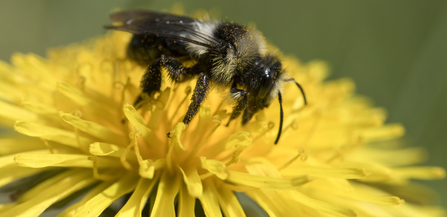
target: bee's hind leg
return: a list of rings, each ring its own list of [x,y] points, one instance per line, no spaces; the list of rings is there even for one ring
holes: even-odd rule
[[[161,57],[156,60],[153,64],[149,66],[143,76],[140,85],[141,90],[142,88],[142,93],[145,93],[151,96],[156,92],[160,92],[162,80],[161,69],[163,67],[165,67],[169,73],[169,77],[172,81],[177,82],[182,82],[192,78],[195,74],[191,68],[185,67],[177,60],[172,58],[161,55]],[[135,108],[140,108],[143,103],[143,99],[142,94],[139,94],[134,103]]]
[[[200,73],[197,80],[195,88],[193,94],[191,98],[191,104],[190,104],[187,112],[182,122],[187,126],[197,113],[200,107],[200,105],[206,97],[208,93],[210,88],[209,85],[209,77],[204,73]]]

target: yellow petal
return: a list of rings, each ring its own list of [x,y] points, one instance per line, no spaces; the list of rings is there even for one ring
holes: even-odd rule
[[[200,157],[201,163],[203,168],[207,170],[211,173],[214,174],[221,179],[224,180],[226,179],[228,175],[226,171],[225,172],[226,166],[223,162],[216,160],[209,160],[204,157]]]
[[[175,198],[179,191],[181,181],[179,176],[173,175],[168,174],[168,172],[164,172],[159,182],[156,199],[150,216],[176,217],[175,211],[175,207],[174,203]]]
[[[22,152],[35,150],[42,149],[46,149],[46,147],[42,141],[38,139],[26,137],[21,137],[17,138],[1,138],[0,141],[1,146],[0,151],[0,156],[4,155],[8,155]]]
[[[291,212],[296,216],[305,216],[301,208],[301,205],[290,198],[290,195],[286,195],[286,197],[282,197],[279,193],[271,190],[266,193],[264,191],[256,190],[254,191],[247,191],[246,194],[262,207],[262,208],[269,216],[273,217],[277,217],[288,216]]]
[[[370,172],[363,168],[341,168],[343,169],[335,168],[327,168],[305,167],[300,167],[299,172],[296,171],[296,167],[292,167],[285,169],[281,172],[284,176],[303,175],[307,175],[311,177],[322,178],[329,178],[352,179],[358,179],[363,178],[370,175]]]
[[[113,144],[104,143],[100,142],[95,142],[90,145],[89,152],[94,155],[101,156],[120,157],[124,153],[125,149]]]
[[[59,128],[52,127],[32,122],[24,122],[18,121],[14,126],[15,130],[23,134],[33,137],[38,137],[43,139],[60,143],[66,145],[78,148],[88,147],[88,145],[94,142],[90,139],[85,137],[80,136],[77,138],[74,132],[63,130]]]
[[[273,177],[260,176],[251,174],[233,171],[227,171],[228,176],[226,181],[241,185],[249,186],[252,187],[257,188],[276,189],[280,190],[290,189],[294,189],[298,186],[303,185],[311,180],[306,176],[298,177],[290,179]]]
[[[367,163],[361,162],[357,162],[343,161],[345,162],[334,163],[333,165],[339,168],[351,169],[355,168],[360,169],[357,171],[359,176],[360,174],[361,176],[361,172],[364,171],[365,176],[360,178],[361,180],[370,181],[381,181],[390,179],[393,173],[391,169],[379,164],[373,162]]]
[[[244,210],[243,210],[239,201],[235,194],[231,190],[223,188],[218,188],[218,190],[214,189],[213,189],[215,194],[217,195],[219,203],[223,213],[224,213],[224,216],[236,216],[241,217],[245,216]]]
[[[8,167],[0,168],[0,187],[1,187],[5,185],[21,178],[33,175],[41,172],[47,170],[45,169],[25,168],[24,167],[14,166],[6,166]]]
[[[232,134],[228,137],[225,137],[220,141],[215,144],[207,150],[207,155],[209,158],[217,156],[223,152],[224,151],[229,149],[236,148],[246,147],[250,146],[252,142],[252,138],[249,138],[249,133],[244,131],[243,131]]]
[[[125,216],[123,217],[131,216],[136,217],[140,217],[143,209],[145,205],[150,192],[151,192],[158,180],[158,177],[151,180],[143,178],[140,178],[136,188],[129,199],[126,203],[120,210],[117,214],[116,217]]]
[[[83,120],[71,114],[60,112],[59,114],[63,120],[67,123],[88,134],[95,137],[107,142],[112,142],[118,144],[123,144],[127,143],[127,142],[123,134],[120,133],[120,134],[113,132],[108,128],[94,122]]]
[[[37,114],[44,115],[45,115],[46,118],[50,117],[55,119],[60,117],[58,115],[58,110],[53,107],[52,107],[47,104],[42,103],[31,100],[24,100],[26,101],[22,101],[22,106],[23,106],[29,110]]]
[[[126,117],[132,125],[136,127],[139,131],[141,131],[144,136],[145,136],[151,132],[151,131],[147,126],[146,128],[146,124],[143,118],[133,106],[128,104],[126,104],[123,106],[123,110]]]
[[[2,100],[0,100],[0,117],[3,119],[7,119],[13,121],[19,120],[24,121],[33,121],[38,119],[37,115],[27,110],[22,108],[6,102]]]
[[[184,123],[180,122],[175,126],[175,129],[169,133],[170,137],[171,144],[174,145],[174,149],[177,150],[182,150],[184,151],[185,149],[182,144],[180,139],[183,131],[186,127],[186,126]]]
[[[394,169],[395,174],[401,178],[410,179],[408,178],[425,179],[429,180],[434,179],[440,179],[445,178],[446,174],[444,169],[440,167],[408,167],[404,168],[398,168]]]
[[[75,176],[70,175],[61,180],[55,185],[48,186],[45,190],[41,190],[35,197],[29,199],[17,205],[3,213],[0,213],[3,216],[36,216],[40,215],[43,211],[56,202],[75,192],[88,186],[92,184],[97,181],[92,176],[91,171],[83,171],[85,172],[78,171]],[[46,185],[46,182],[43,182],[42,185]],[[35,187],[39,188],[39,185]]]
[[[179,216],[177,217],[195,217],[195,201],[196,199],[190,195],[189,194],[186,186],[183,184],[180,190],[179,201],[178,206],[179,206],[177,215]]]
[[[106,189],[110,187],[114,182],[110,181],[106,182],[102,182],[92,189],[82,200],[75,204],[65,209],[64,210],[64,211],[59,214],[58,217],[73,217],[78,209],[82,206],[88,201],[99,194],[100,194]]]
[[[78,104],[83,107],[90,108],[85,110],[87,112],[93,112],[96,117],[100,120],[107,121],[113,126],[118,124],[118,119],[109,117],[116,117],[119,115],[116,111],[115,107],[110,107],[110,102],[103,98],[99,99],[95,99],[95,98],[86,94],[79,89],[64,81],[60,81],[57,85],[58,91],[69,98],[74,102]]]
[[[81,174],[78,176],[86,177],[87,176],[91,176],[92,174],[91,170],[85,169],[70,169],[65,171],[64,171],[53,176],[47,179],[43,182],[34,187],[23,194],[17,199],[17,202],[21,203],[29,200],[33,198],[38,196],[39,194],[52,186],[56,185],[60,182],[68,177],[74,176],[72,177],[75,177],[79,175],[77,174]]]
[[[75,212],[74,216],[84,217],[85,216],[98,216],[111,204],[122,196],[134,190],[138,180],[138,177],[133,174],[126,174],[120,179],[114,183],[109,187],[89,200],[83,205]]]
[[[139,162],[139,174],[140,176],[148,179],[152,179],[154,176],[155,168],[154,164],[152,160],[143,160]]]
[[[193,170],[185,174],[184,170],[180,167],[179,166],[180,171],[181,171],[183,176],[183,180],[187,187],[189,195],[190,195],[194,197],[199,197],[201,196],[203,192],[203,188],[201,180],[198,174],[197,170]]]
[[[345,217],[347,216],[354,217],[358,215],[352,210],[335,204],[328,203],[321,201],[313,199],[298,191],[294,191],[292,192],[291,192],[294,199],[298,202],[304,205],[324,213],[331,216],[336,216]]]
[[[14,165],[15,165],[15,159],[16,155],[14,154],[12,155],[4,156],[0,157],[0,168],[9,166]],[[48,154],[51,152],[48,150],[37,150],[35,151],[24,152],[21,154],[37,154],[35,155],[42,154]]]
[[[159,128],[160,120],[163,120],[161,119],[164,115],[165,107],[169,98],[171,91],[171,87],[170,89],[169,87],[164,90],[163,91],[156,100],[156,104],[155,108],[152,112],[152,115],[149,121],[148,126],[151,129],[157,129]]]
[[[0,204],[0,213],[6,212],[7,211],[12,208],[17,204],[13,203],[10,203],[6,204],[7,203],[3,204]]]
[[[220,209],[217,197],[211,186],[214,184],[209,180],[211,179],[206,179],[204,185],[203,193],[201,197],[198,198],[201,202],[204,211],[206,216],[220,217],[222,216],[221,209]]]
[[[405,129],[399,124],[390,124],[371,130],[362,132],[362,135],[365,141],[369,142],[380,141],[388,140],[398,138],[404,135],[405,133]]]
[[[68,154],[20,154],[16,155],[14,159],[17,164],[24,167],[38,168],[47,167],[78,167],[93,168],[93,161],[88,158],[90,157],[86,155]],[[120,161],[112,158],[100,157],[98,164],[98,168],[122,167]]]

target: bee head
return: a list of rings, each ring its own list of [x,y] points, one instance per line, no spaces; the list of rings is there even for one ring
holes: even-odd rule
[[[282,82],[284,78],[284,71],[281,63],[278,58],[270,55],[265,56],[261,57],[254,61],[252,70],[251,71],[252,75],[249,87],[251,93],[256,102],[256,108],[261,109],[269,106],[272,99],[276,97],[279,91],[279,87]]]

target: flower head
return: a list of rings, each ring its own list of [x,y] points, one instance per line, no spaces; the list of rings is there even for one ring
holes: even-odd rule
[[[200,203],[206,216],[245,216],[243,208],[234,192],[244,192],[272,216],[428,216],[443,215],[443,209],[425,205],[424,196],[429,193],[423,188],[413,183],[409,179],[435,179],[445,177],[442,168],[410,166],[423,160],[423,151],[418,148],[401,148],[395,139],[403,135],[404,129],[398,124],[385,124],[385,110],[373,107],[365,98],[354,95],[354,84],[348,79],[326,82],[327,70],[323,62],[303,64],[291,57],[283,57],[283,62],[289,74],[303,85],[309,101],[307,107],[295,86],[288,84],[282,89],[285,119],[281,140],[278,145],[274,146],[279,119],[279,106],[274,103],[268,108],[256,114],[254,120],[243,126],[235,120],[226,128],[221,122],[228,120],[231,107],[222,97],[220,90],[214,90],[201,105],[199,114],[187,127],[181,121],[186,112],[194,82],[174,84],[164,80],[162,91],[146,101],[142,108],[138,109],[131,105],[139,93],[139,81],[145,70],[127,59],[125,52],[130,35],[123,33],[112,33],[84,43],[51,50],[46,59],[33,55],[14,54],[11,65],[0,62],[0,121],[7,126],[11,126],[22,135],[7,136],[1,139],[0,152],[0,186],[10,187],[15,180],[25,180],[12,203],[0,206],[0,214],[4,216],[37,216],[50,207],[82,191],[88,192],[83,199],[65,209],[60,216],[98,216],[116,200],[128,195],[116,216],[141,216],[143,209],[152,216],[194,216],[196,203]],[[37,181],[33,183],[24,179],[31,176]]]

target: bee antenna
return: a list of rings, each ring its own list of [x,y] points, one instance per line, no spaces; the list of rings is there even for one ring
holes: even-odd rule
[[[277,137],[274,144],[276,145],[278,142],[280,138],[282,130],[283,124],[283,119],[284,113],[283,115],[282,99],[281,93],[278,90],[278,99],[280,106],[280,119],[279,130],[277,136]]]
[[[301,85],[297,82],[296,83],[295,79],[291,78],[286,81],[293,81],[297,86],[300,90],[303,96],[304,104],[305,105],[307,105],[307,101],[306,96],[304,92],[304,90]]]

